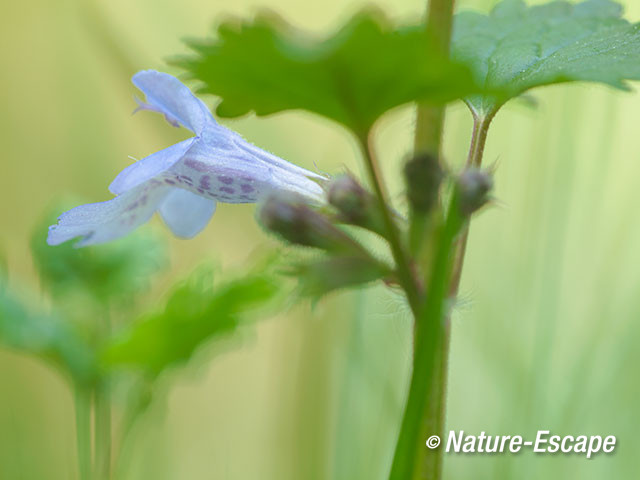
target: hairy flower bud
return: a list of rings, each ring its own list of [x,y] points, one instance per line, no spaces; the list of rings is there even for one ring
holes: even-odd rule
[[[351,251],[358,250],[358,245],[346,234],[334,226],[326,216],[308,206],[302,198],[292,195],[275,194],[267,197],[259,212],[259,222],[268,230],[277,234],[285,240],[294,244],[318,248],[330,251]]]
[[[370,257],[350,255],[348,256],[324,257],[320,259],[316,259],[297,265],[292,272],[300,279],[300,285],[302,293],[312,296],[319,297],[333,291],[345,288],[355,287],[382,279],[392,278],[394,274],[392,269]]]
[[[438,200],[439,191],[440,185],[444,177],[444,173],[441,167],[437,156],[429,153],[420,153],[407,162],[404,170],[405,178],[407,185],[407,193],[410,204],[414,210],[424,213],[431,211],[435,206]]]
[[[458,203],[460,211],[463,216],[469,216],[486,204],[489,200],[489,193],[493,187],[493,178],[488,172],[475,168],[469,168],[460,175],[457,180]]]
[[[358,226],[382,234],[385,230],[384,221],[377,206],[375,197],[361,186],[351,175],[343,175],[335,179],[330,183],[328,193],[328,201],[338,212],[338,218],[342,222]]]

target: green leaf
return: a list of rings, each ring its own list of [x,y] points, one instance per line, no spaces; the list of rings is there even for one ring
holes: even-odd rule
[[[228,336],[236,330],[250,311],[272,299],[277,290],[274,284],[266,274],[249,274],[239,279],[229,281],[214,287],[213,276],[209,270],[200,270],[176,289],[170,296],[163,311],[146,316],[121,333],[106,347],[102,357],[107,367],[129,367],[155,377],[167,368],[187,362],[198,348],[211,340]]]
[[[529,7],[521,0],[504,0],[488,15],[465,11],[455,16],[453,47],[453,58],[470,66],[477,80],[486,90],[505,92],[497,96],[470,96],[466,100],[475,115],[482,116],[492,115],[507,101],[534,87],[572,81],[600,82],[621,89],[628,89],[626,80],[640,80],[640,25],[632,24],[621,18],[622,6],[609,0],[589,0],[576,4],[560,1]]]
[[[188,45],[196,52],[195,56],[179,59],[175,63],[185,68],[190,76],[203,82],[200,92],[213,94],[222,98],[216,113],[223,117],[236,117],[254,110],[259,116],[292,109],[301,109],[313,112],[338,122],[360,135],[365,134],[379,116],[391,108],[416,100],[443,102],[459,98],[476,90],[467,69],[438,56],[428,48],[428,34],[420,27],[395,27],[384,14],[376,10],[367,10],[356,15],[331,37],[321,41],[294,29],[272,13],[263,13],[252,22],[233,20],[220,24],[216,40],[192,41]]]
[[[107,244],[78,249],[69,242],[53,247],[46,244],[46,233],[48,225],[55,223],[55,216],[47,215],[45,220],[35,231],[31,239],[31,248],[34,262],[44,286],[56,297],[83,292],[88,293],[97,301],[105,303],[115,297],[133,296],[148,287],[150,277],[165,267],[167,263],[167,251],[166,246],[159,237],[147,232],[137,232],[123,239]],[[61,208],[55,211],[65,210]]]
[[[95,374],[94,356],[90,348],[72,326],[64,322],[58,315],[36,312],[25,306],[25,302],[12,293],[8,287],[4,273],[0,271],[0,344],[24,353],[35,354],[53,363],[69,374],[79,383],[86,383],[92,380]]]

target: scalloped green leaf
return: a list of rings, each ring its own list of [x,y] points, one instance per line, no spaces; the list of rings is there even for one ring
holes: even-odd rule
[[[87,293],[95,300],[101,303],[106,303],[115,299],[131,297],[147,289],[151,279],[168,265],[168,252],[166,244],[159,236],[146,232],[137,232],[127,237],[108,244],[79,249],[70,242],[54,247],[47,245],[45,241],[48,226],[55,222],[56,215],[47,214],[34,231],[30,244],[34,263],[44,287],[55,297],[59,299],[70,294]],[[55,211],[65,210],[63,206]]]
[[[38,312],[28,306],[33,302],[23,300],[10,290],[4,272],[0,271],[0,344],[20,352],[36,355],[55,364],[72,377],[76,382],[83,383],[90,382],[96,375],[94,355],[89,345],[74,329],[70,324],[65,322],[55,313]]]
[[[228,337],[240,327],[253,310],[272,299],[278,290],[273,281],[265,274],[249,273],[241,278],[214,285],[212,272],[202,269],[193,274],[189,279],[175,289],[171,294],[163,310],[146,316],[123,331],[108,344],[101,355],[104,365],[110,368],[128,368],[142,372],[154,378],[167,369],[187,362],[201,346],[213,340]]]
[[[562,1],[554,1],[543,5],[529,6],[522,0],[506,0],[496,6],[488,16],[473,12],[463,12],[456,15],[454,23],[453,46],[453,58],[470,66],[476,79],[486,90],[504,92],[497,96],[470,96],[465,100],[476,115],[484,116],[493,114],[508,100],[536,87],[566,82],[580,81],[604,83],[619,89],[628,89],[627,80],[640,80],[640,25],[630,23],[622,17],[623,7],[611,0],[589,0],[575,4]]]
[[[235,117],[253,111],[258,115],[266,115],[286,110],[299,109],[310,111],[336,121],[360,135],[365,134],[383,113],[397,106],[417,100],[436,102],[447,102],[477,91],[468,69],[436,55],[428,46],[428,35],[424,28],[414,26],[396,27],[381,11],[369,10],[356,15],[331,37],[320,40],[294,29],[272,13],[262,13],[252,22],[237,19],[225,22],[218,27],[215,39],[187,42],[197,54],[173,62],[186,69],[189,76],[204,83],[199,92],[217,95],[222,99],[215,112],[222,117]]]

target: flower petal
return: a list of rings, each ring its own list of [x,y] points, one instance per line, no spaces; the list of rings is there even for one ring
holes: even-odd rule
[[[205,198],[189,191],[179,188],[175,188],[169,193],[160,206],[159,212],[164,221],[175,235],[182,238],[192,238],[203,230],[209,222],[216,209],[216,201],[214,200]]]
[[[171,189],[157,182],[147,182],[112,199],[107,201],[79,206],[61,215],[58,220],[58,224],[50,227],[47,240],[48,245],[57,245],[79,236],[84,237],[75,245],[78,247],[95,244],[104,243],[124,236],[136,228],[148,221]]]
[[[185,155],[197,139],[191,138],[157,152],[131,165],[123,170],[109,186],[109,190],[115,194],[120,194],[145,182],[169,169]]]
[[[324,191],[315,179],[326,182],[326,178],[289,163],[245,142],[247,148],[241,148],[236,138],[237,134],[220,127],[215,129],[208,129],[192,146],[182,159],[164,173],[165,181],[175,185],[225,203],[254,203],[266,193],[275,190],[291,191],[302,195],[317,203],[323,203]],[[278,161],[265,161],[266,156],[272,157]]]
[[[245,140],[239,135],[234,140],[236,145],[239,149],[248,153],[263,162],[274,166],[278,168],[292,173],[319,180],[327,180],[327,178],[304,168],[287,161],[261,148],[256,146]]]
[[[157,111],[164,114],[169,122],[175,125],[176,122],[191,130],[198,135],[200,134],[208,123],[216,123],[206,105],[192,94],[188,87],[171,75],[153,70],[147,70],[136,73],[132,78],[133,84],[145,93],[147,102],[141,103],[139,108]]]
[[[305,176],[294,174],[288,171],[282,170],[275,170],[273,174],[278,190],[291,192],[300,195],[308,200],[308,201],[319,205],[325,203],[325,193],[323,189],[319,184]],[[325,176],[320,178],[326,180]]]
[[[235,144],[223,144],[216,138],[205,135],[196,142],[184,157],[163,175],[164,181],[217,201],[227,203],[254,203],[270,191],[279,190],[294,192],[304,196],[313,202],[322,203],[323,189],[314,181],[305,176],[263,161],[247,151],[239,149]]]

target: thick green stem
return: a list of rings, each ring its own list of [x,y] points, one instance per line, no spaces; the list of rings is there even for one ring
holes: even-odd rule
[[[391,472],[390,480],[423,479],[436,480],[441,478],[443,448],[429,449],[422,443],[431,436],[436,435],[443,439],[446,408],[446,394],[448,359],[450,339],[450,319],[446,307],[447,301],[457,295],[461,277],[468,236],[468,227],[458,239],[454,240],[459,224],[454,198],[448,210],[448,220],[445,226],[427,284],[428,288],[427,300],[423,310],[416,319],[414,338],[414,361],[410,389]],[[467,165],[479,167],[482,161],[488,130],[494,114],[482,117],[474,116],[474,127]]]
[[[426,104],[419,104],[417,112],[417,121],[415,133],[415,153],[430,153],[436,155],[440,154],[441,141],[443,128],[445,107]],[[449,55],[453,18],[454,0],[429,0],[426,26],[429,36],[429,44],[427,48],[435,50],[443,55]]]
[[[91,480],[92,469],[91,438],[91,396],[90,391],[80,386],[75,386],[75,409],[76,437],[78,464],[80,480]]]
[[[448,337],[445,319],[447,315],[447,304],[451,274],[454,240],[461,223],[456,195],[454,195],[448,210],[447,218],[437,238],[436,254],[429,275],[427,299],[415,325],[413,370],[408,397],[389,480],[437,479],[441,474],[441,449],[429,450],[424,443],[429,436],[440,434],[432,428],[441,428],[444,416],[444,402],[441,394],[444,381],[443,375],[446,370]]]
[[[445,106],[419,102],[416,115],[416,124],[414,140],[414,155],[427,154],[432,155],[436,158],[441,159],[442,139],[445,116]],[[428,43],[424,48],[437,52],[443,56],[448,56],[450,52],[451,37],[453,22],[454,0],[429,0],[425,27],[428,32]],[[419,212],[410,211],[410,225],[411,251],[418,254],[422,244],[425,240],[429,226],[428,218]]]
[[[387,203],[386,196],[380,176],[375,154],[375,150],[372,145],[371,134],[358,137],[360,147],[361,147],[367,171],[377,199],[379,208],[382,213],[386,231],[386,237],[389,243],[396,267],[400,282],[406,293],[408,301],[414,315],[417,315],[420,307],[420,298],[419,289],[412,271],[410,261],[404,246],[401,241],[399,232],[397,226],[394,221],[392,213]]]
[[[415,317],[413,370],[408,398],[390,475],[390,480],[423,479],[440,479],[442,467],[442,449],[430,450],[423,444],[427,437],[433,435],[441,435],[444,427],[449,341],[449,330],[448,321],[443,321],[443,314],[447,297],[451,263],[450,259],[453,237],[447,238],[451,233],[454,212],[450,206],[449,215],[436,252],[435,262],[426,281],[428,292],[426,303]],[[445,113],[445,107],[426,104],[418,104],[414,146],[414,155],[426,153],[441,158],[441,147]],[[453,20],[454,0],[429,0],[426,27],[429,33],[429,44],[426,48],[435,49],[443,55],[449,55]],[[412,251],[419,252],[421,243],[425,241],[430,222],[427,215],[412,211],[410,215],[410,228],[412,243]],[[430,267],[422,264],[423,270]]]

